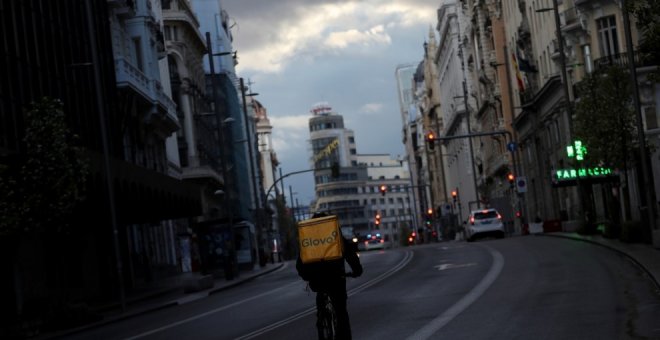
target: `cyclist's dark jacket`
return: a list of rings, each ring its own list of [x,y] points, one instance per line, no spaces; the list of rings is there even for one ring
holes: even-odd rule
[[[348,263],[354,276],[361,276],[363,269],[357,254],[357,245],[343,237],[343,259],[316,262],[304,264],[299,256],[297,260],[296,268],[300,277],[304,280],[309,282],[310,288],[314,291],[325,290],[335,288],[339,285],[341,287],[345,287],[345,277],[344,260]]]

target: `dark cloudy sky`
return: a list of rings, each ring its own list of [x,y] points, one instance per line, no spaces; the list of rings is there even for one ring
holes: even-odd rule
[[[284,173],[308,169],[310,156],[308,123],[311,107],[318,102],[328,102],[336,112],[344,116],[346,127],[355,131],[358,154],[380,154],[403,155],[402,127],[394,73],[398,65],[419,62],[423,56],[423,43],[428,40],[429,28],[436,26],[436,12],[442,2],[437,0],[369,0],[361,1],[279,0],[221,0],[222,7],[228,12],[233,27],[234,49],[238,51],[237,75],[253,82],[251,90],[260,94],[256,98],[265,106],[272,124],[274,146]],[[291,186],[300,204],[308,204],[314,196],[312,174],[290,176],[284,180],[287,197]]]

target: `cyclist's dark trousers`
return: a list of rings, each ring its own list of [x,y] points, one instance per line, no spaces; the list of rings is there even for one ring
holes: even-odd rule
[[[352,339],[349,319],[347,309],[347,295],[345,286],[337,288],[332,288],[327,291],[335,309],[337,317],[338,326],[337,335],[337,339],[346,340],[350,340]],[[317,309],[323,308],[322,304],[321,295],[317,293],[316,299]]]

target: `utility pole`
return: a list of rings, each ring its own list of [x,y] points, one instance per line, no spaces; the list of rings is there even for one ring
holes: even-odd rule
[[[260,198],[258,195],[258,184],[256,180],[257,175],[255,170],[252,146],[254,145],[251,142],[250,123],[247,108],[245,88],[244,84],[244,80],[241,76],[240,83],[241,93],[246,135],[246,142],[248,153],[250,169],[251,185],[253,188],[253,194],[255,207],[254,212],[254,216],[257,233],[258,247],[261,247],[263,242],[263,232],[260,217]],[[248,94],[251,96],[257,95],[253,93]]]
[[[109,205],[110,222],[113,235],[113,249],[115,257],[115,262],[117,274],[117,282],[122,313],[126,310],[126,303],[124,279],[123,263],[120,250],[118,225],[115,202],[114,189],[114,179],[111,171],[107,129],[105,107],[103,102],[100,69],[100,62],[97,49],[97,42],[95,29],[90,1],[85,1],[85,5],[88,27],[88,32],[90,40],[92,63],[94,75],[95,87],[95,94],[99,119],[101,136],[103,167],[103,172],[105,176]]]

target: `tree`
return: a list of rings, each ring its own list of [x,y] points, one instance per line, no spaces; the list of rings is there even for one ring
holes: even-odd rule
[[[636,20],[636,25],[641,36],[639,47],[639,52],[643,60],[650,61],[656,65],[660,64],[660,51],[657,46],[660,46],[660,16],[657,14],[660,13],[660,1],[654,0],[628,0],[627,4],[629,12]],[[656,81],[660,81],[660,70],[656,70],[652,76]]]
[[[586,76],[578,85],[579,99],[576,104],[575,110],[576,116],[575,120],[576,136],[587,148],[587,154],[584,162],[586,166],[602,166],[621,170],[623,174],[623,180],[627,182],[627,170],[634,161],[638,148],[638,140],[636,131],[630,77],[627,71],[619,66],[612,66],[600,72],[595,72]],[[608,196],[608,204],[612,219],[617,225],[620,221],[618,205],[613,198]],[[628,190],[622,190],[623,205],[626,219],[630,219],[630,202]],[[584,188],[591,191],[591,185]],[[585,208],[592,209],[591,203]]]
[[[635,117],[632,102],[630,78],[626,70],[618,66],[613,66],[602,72],[595,72],[586,76],[578,85],[579,100],[575,104],[575,134],[587,147],[588,153],[584,165],[612,167],[625,170],[637,149],[638,140],[635,128]]]
[[[80,147],[75,146],[77,136],[72,133],[67,125],[62,103],[56,99],[45,97],[31,104],[25,115],[25,135],[24,140],[25,152],[14,166],[4,165],[0,167],[0,217],[0,236],[39,232],[60,232],[65,230],[68,225],[68,219],[76,206],[84,197],[85,180],[88,173],[89,163]]]

